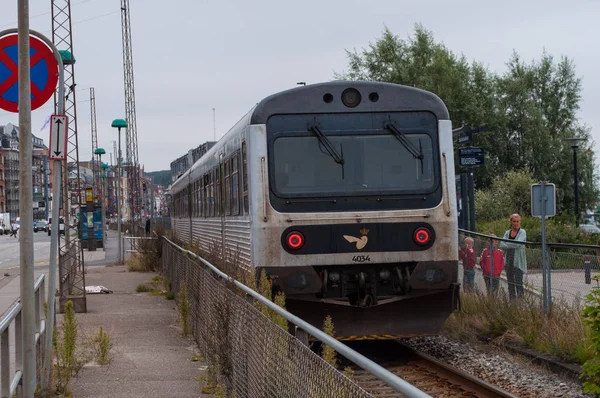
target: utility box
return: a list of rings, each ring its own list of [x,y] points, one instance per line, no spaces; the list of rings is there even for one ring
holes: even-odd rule
[[[81,206],[80,228],[81,234],[81,240],[82,248],[87,249],[88,247],[88,235],[91,229],[89,225],[93,225],[93,231],[96,242],[96,248],[104,248],[102,217],[102,209],[100,205],[94,204],[88,213],[88,205]]]

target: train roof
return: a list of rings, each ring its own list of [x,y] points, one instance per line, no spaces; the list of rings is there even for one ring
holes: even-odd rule
[[[323,113],[368,112],[375,111],[379,112],[394,111],[429,111],[435,114],[438,120],[449,120],[449,114],[445,105],[437,95],[427,91],[412,87],[389,83],[366,81],[333,81],[324,83],[302,86],[277,93],[265,98],[255,107],[251,117],[251,124],[266,124],[269,117],[276,114],[303,113]],[[360,92],[362,100],[356,107],[350,108],[344,105],[341,100],[342,93],[348,88],[354,88]],[[332,102],[326,103],[324,97],[329,94]],[[372,102],[371,98],[375,92],[377,100]]]

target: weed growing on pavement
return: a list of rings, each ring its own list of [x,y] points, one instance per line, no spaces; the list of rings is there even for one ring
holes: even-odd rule
[[[154,288],[145,284],[139,284],[136,289],[136,292],[140,293],[151,292],[155,289]]]
[[[181,333],[183,338],[187,336],[191,333],[191,326],[189,320],[189,313],[190,307],[187,292],[186,284],[182,283],[178,296],[178,303],[179,319],[182,329]]]
[[[322,358],[333,367],[337,369],[337,355],[335,351],[329,346],[323,343],[322,348]],[[331,316],[327,315],[324,320],[323,325],[323,332],[330,336],[334,338],[335,332],[334,325]]]
[[[577,361],[582,363],[594,354],[590,349],[590,337],[583,322],[581,308],[577,305],[578,299],[572,304],[559,300],[555,300],[548,316],[544,316],[543,304],[537,296],[527,295],[519,300],[510,300],[505,294],[491,295],[480,293],[462,295],[462,311],[452,314],[444,325],[443,332],[453,337],[463,340],[475,339],[479,336],[491,338],[500,343],[505,342],[522,343],[543,352],[555,355],[563,359]]]
[[[91,341],[95,352],[95,358],[97,363],[101,365],[107,365],[110,361],[110,357],[109,355],[113,345],[112,342],[111,336],[105,332],[102,326],[101,326],[96,334]]]
[[[61,334],[56,329],[53,336],[53,344],[56,355],[55,369],[56,381],[56,392],[62,394],[67,393],[69,384],[72,376],[78,372],[82,364],[78,362],[75,354],[77,341],[78,326],[72,301],[66,301],[64,309],[64,316]]]

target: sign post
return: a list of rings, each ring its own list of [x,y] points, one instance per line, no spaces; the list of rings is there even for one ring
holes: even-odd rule
[[[542,227],[541,237],[542,243],[542,259],[543,281],[543,302],[544,312],[547,317],[552,302],[551,287],[551,265],[547,256],[546,243],[546,218],[555,216],[556,212],[556,196],[555,185],[543,181],[539,184],[532,184],[531,189],[531,202],[532,216],[537,217],[541,217]]]
[[[468,167],[468,181],[469,203],[469,229],[474,232],[476,231],[474,187],[474,166],[479,166],[484,164],[484,152],[482,148],[470,147],[459,148],[459,165]]]
[[[40,107],[50,99],[58,85],[57,114],[64,113],[64,71],[61,55],[51,41],[41,34],[29,29],[27,1],[19,0],[19,29],[9,29],[0,32],[0,70],[4,70],[5,74],[0,74],[0,109],[20,113],[20,133],[26,137],[20,141],[29,154],[29,162],[31,162],[31,128],[30,123],[21,129],[21,112],[25,113],[23,121],[30,120],[30,111]],[[34,335],[36,328],[33,323],[35,307],[33,289],[33,245],[32,223],[22,218],[22,228],[20,243],[21,252],[26,251],[27,255],[21,257],[21,297],[23,308],[23,396],[33,396],[36,385],[36,364]],[[46,322],[44,372],[42,379],[42,388],[47,391],[49,384],[53,335],[55,319],[55,299],[59,230],[59,207],[61,184],[61,161],[55,159],[53,173],[53,190],[52,217],[55,221],[52,224],[47,295],[48,315]],[[15,88],[19,81],[30,81],[31,92],[23,88],[22,102]],[[21,178],[21,184],[32,186],[30,177],[28,182]],[[24,238],[25,232],[31,236],[31,240]],[[29,64],[28,69],[21,64],[22,59],[24,64]],[[23,46],[28,42],[28,48]],[[23,204],[27,202],[21,198]],[[29,86],[23,82],[24,87]],[[17,68],[17,64],[23,67]]]
[[[50,150],[49,158],[52,160],[62,160],[66,159],[68,130],[68,117],[64,115],[51,115],[50,134],[50,142],[49,152]]]

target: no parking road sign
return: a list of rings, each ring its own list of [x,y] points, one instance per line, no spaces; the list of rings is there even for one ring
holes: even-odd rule
[[[31,110],[37,109],[47,102],[53,94],[57,85],[58,77],[58,66],[52,50],[42,41],[30,34],[30,63],[31,85]],[[18,35],[14,34],[10,34],[0,38],[0,108],[10,112],[18,113],[18,100],[19,96],[18,83]]]

